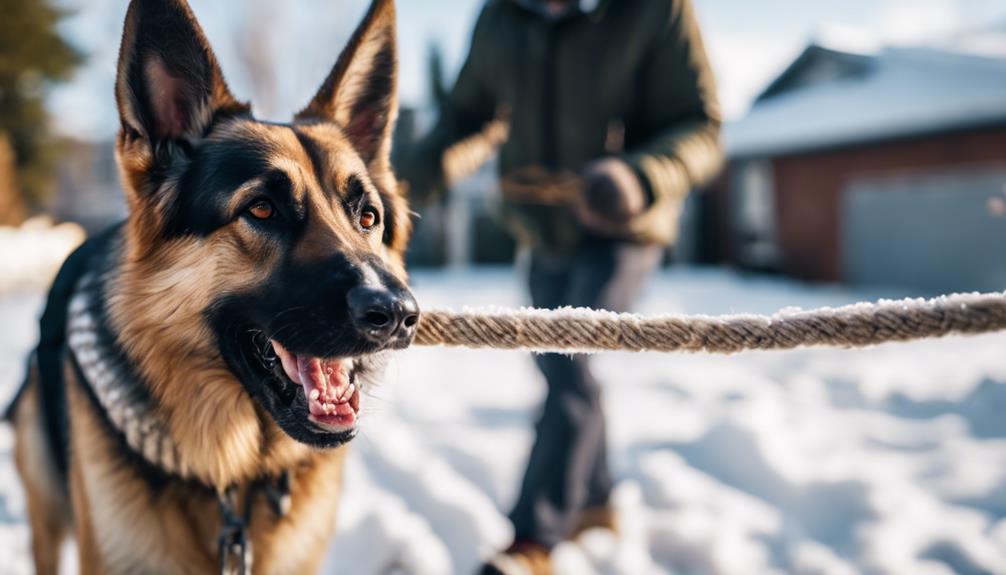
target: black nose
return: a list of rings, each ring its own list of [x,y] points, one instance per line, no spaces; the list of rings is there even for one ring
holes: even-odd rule
[[[384,343],[391,339],[410,340],[414,336],[419,317],[418,306],[413,296],[407,290],[396,293],[384,287],[359,286],[351,289],[347,295],[350,312],[360,333],[372,341]]]

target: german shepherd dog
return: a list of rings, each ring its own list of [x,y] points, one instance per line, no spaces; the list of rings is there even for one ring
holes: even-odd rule
[[[410,232],[410,216],[390,164],[391,135],[397,113],[395,15],[393,0],[376,0],[312,101],[287,124],[258,121],[229,90],[210,45],[185,0],[132,0],[126,16],[115,91],[121,122],[116,151],[129,210],[124,223],[89,241],[69,258],[56,280],[43,316],[41,342],[29,365],[29,376],[8,414],[16,429],[16,464],[26,490],[34,560],[39,574],[57,572],[61,542],[70,534],[76,539],[82,573],[212,573],[216,572],[303,573],[317,570],[333,528],[347,443],[357,431],[362,389],[372,384],[387,351],[410,345],[420,314],[407,286],[402,255]]]

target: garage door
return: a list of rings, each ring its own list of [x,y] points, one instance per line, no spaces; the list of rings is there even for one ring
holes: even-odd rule
[[[1006,167],[965,170],[916,172],[854,181],[843,191],[841,235],[843,277],[851,283],[912,288],[929,293],[1006,290],[1006,218],[1001,213],[1006,197]]]

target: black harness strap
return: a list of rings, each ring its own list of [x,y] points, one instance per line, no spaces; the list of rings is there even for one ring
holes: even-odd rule
[[[86,241],[66,259],[51,286],[40,322],[39,344],[35,352],[40,390],[38,397],[47,438],[61,479],[65,482],[68,468],[68,420],[66,390],[63,378],[64,360],[66,356],[66,333],[69,301],[80,278],[99,260],[111,251],[111,245],[121,226],[116,225],[107,231]]]

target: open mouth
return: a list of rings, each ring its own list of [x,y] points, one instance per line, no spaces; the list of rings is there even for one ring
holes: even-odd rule
[[[277,341],[273,339],[268,341],[278,357],[282,374],[291,382],[301,386],[308,406],[308,420],[328,432],[337,432],[351,431],[356,425],[360,407],[360,390],[356,383],[355,359],[349,358],[319,358],[290,352]]]
[[[284,280],[296,285],[297,289],[228,296],[219,300],[206,316],[215,335],[221,358],[254,402],[263,423],[273,423],[289,437],[303,444],[322,449],[338,447],[354,438],[359,429],[362,395],[378,383],[387,361],[395,350],[407,348],[413,340],[419,315],[418,307],[407,288],[393,277],[384,278],[392,288],[363,285],[326,287],[323,298],[300,286],[314,283],[317,277],[334,275],[326,269],[312,272]],[[349,277],[359,272],[350,270],[336,275]],[[291,299],[306,304],[287,307]],[[374,274],[377,264],[368,264]]]
[[[231,366],[251,393],[286,433],[298,441],[320,448],[336,447],[353,439],[358,429],[363,388],[380,372],[384,356],[380,350],[369,351],[361,346],[351,346],[346,357],[321,357],[291,350],[259,329],[246,327],[238,338],[228,340],[239,345],[227,348],[237,353],[224,354],[232,360]]]

